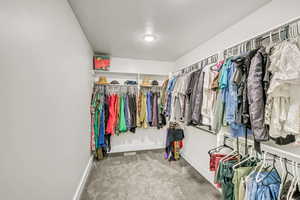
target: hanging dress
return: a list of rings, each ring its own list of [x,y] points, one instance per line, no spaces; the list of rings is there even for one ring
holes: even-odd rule
[[[124,103],[125,105],[125,96],[121,96],[120,99],[120,112],[119,117],[120,115],[119,124],[119,131],[122,132],[126,132],[127,130],[126,124],[125,113],[125,108]]]

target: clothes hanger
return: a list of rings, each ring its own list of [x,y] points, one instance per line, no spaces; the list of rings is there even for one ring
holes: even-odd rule
[[[234,169],[235,169],[242,164],[250,160],[254,157],[255,157],[253,154],[253,148],[254,147],[250,146],[251,148],[250,149],[250,153],[248,157],[247,156],[245,160],[244,158],[241,162],[239,162],[232,167]]]
[[[270,32],[270,46],[274,46],[275,42],[273,36],[273,32]]]
[[[294,165],[294,172],[295,178],[294,176],[294,181],[291,186],[292,186],[291,192],[289,196],[289,200],[292,200],[293,195],[296,190],[298,186],[299,178],[298,164],[299,165],[295,160]]]
[[[296,179],[294,175],[293,178],[291,182],[291,184],[288,191],[287,196],[287,200],[291,199],[290,198],[290,196],[292,192],[294,180]],[[295,175],[295,171],[294,168],[295,170],[294,165],[294,161],[292,164],[292,174]]]
[[[270,154],[273,156],[273,159],[271,159],[272,161],[272,167],[268,172],[265,177],[264,175],[260,180],[258,176],[260,175],[259,174],[263,171],[259,171],[257,175],[256,176],[256,181],[257,183],[262,181],[271,174],[274,169],[275,169],[277,173],[278,173],[276,169],[275,162],[276,164],[276,157],[278,156]],[[265,158],[265,163],[266,164],[262,165],[262,167],[264,166],[265,169],[271,167],[267,165],[266,159]],[[264,168],[259,169],[261,170]]]
[[[294,34],[294,25],[292,24],[289,25],[288,34],[289,38],[293,38]]]
[[[297,184],[299,191],[300,189],[300,169],[299,164],[298,162],[297,167],[298,179]]]
[[[253,174],[255,174],[262,165],[258,164],[257,164],[255,168],[254,167],[254,171],[253,169],[252,172],[247,175],[249,176],[246,176],[245,180],[247,181],[251,178]],[[256,151],[256,155],[257,160],[261,160],[262,159],[258,158],[260,154],[259,153],[258,155]]]
[[[279,158],[280,162],[281,170],[282,172],[281,181],[278,194],[277,199],[277,200],[281,200],[281,195],[284,184],[285,176],[287,175],[287,171],[285,169],[283,164],[282,157]]]
[[[291,200],[294,189],[294,186],[295,182],[297,179],[296,170],[297,172],[296,168],[296,164],[297,164],[294,160],[292,168],[292,172],[294,176],[294,177],[288,191],[287,198],[287,200]]]
[[[223,162],[221,163],[225,162],[230,159],[235,157],[239,155],[238,152],[234,150],[235,151],[233,151],[221,159],[220,162]]]
[[[234,150],[228,154],[220,160],[220,162],[224,162],[225,161],[229,158],[230,160],[230,158],[234,158],[234,157],[239,155],[239,153],[235,150]]]
[[[256,49],[256,39],[253,39],[252,42],[252,46],[253,50]]]
[[[263,180],[265,178],[263,177],[264,178],[259,178],[260,173],[262,172],[263,168],[265,168],[266,164],[266,154],[268,153],[264,152],[263,155],[263,159],[262,164],[258,172],[257,173],[256,178],[255,176],[256,182],[259,182]]]
[[[295,38],[297,34],[296,30],[297,32],[296,27],[295,25],[292,25],[292,29],[291,34],[292,32],[291,38]]]
[[[252,159],[252,153],[253,149],[251,147],[250,154],[249,155],[244,158],[246,159],[243,159],[239,162],[232,166],[232,169],[236,169],[237,167],[251,159]]]
[[[287,165],[287,161],[288,163],[287,158],[284,158],[285,169],[287,173],[286,179],[285,182],[287,180],[287,176],[290,175],[292,177],[294,177],[294,174],[289,171]]]
[[[293,26],[292,30],[293,28],[293,38],[296,38],[298,34],[298,25],[297,24],[293,24],[292,28]]]
[[[221,150],[225,148],[229,148],[229,149],[233,150],[233,148],[225,144],[225,140],[223,145],[212,149],[208,151],[208,154],[211,155],[213,153],[219,152]]]
[[[299,185],[300,179],[300,175],[299,166],[298,168],[299,164],[297,161],[295,167],[297,178],[297,180],[295,182],[294,192],[292,193],[294,193]]]
[[[247,43],[245,41],[243,44],[243,54],[247,52]]]

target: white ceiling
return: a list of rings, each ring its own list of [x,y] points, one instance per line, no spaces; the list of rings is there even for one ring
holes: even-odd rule
[[[129,58],[173,61],[192,49],[216,35],[249,14],[271,0],[185,0],[69,0],[72,7],[85,33],[95,52],[112,54],[112,56]],[[143,41],[143,35],[146,33],[154,33],[158,40],[150,44]]]

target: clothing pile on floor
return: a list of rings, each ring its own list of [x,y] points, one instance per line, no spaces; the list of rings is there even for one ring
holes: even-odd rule
[[[178,123],[172,123],[172,121],[169,125],[169,127],[167,130],[166,146],[165,159],[167,159],[170,161],[175,161],[180,159],[180,151],[183,146],[184,133],[183,129],[181,129]]]
[[[222,126],[229,127],[230,133],[233,137],[244,136],[246,132],[254,135],[255,142],[267,141],[271,138],[278,144],[282,145],[293,143],[297,137],[300,137],[300,94],[298,91],[300,87],[300,52],[298,42],[290,40],[266,48],[262,47],[248,52],[236,57],[231,57],[212,66],[197,66],[197,70],[175,76],[170,79],[166,88],[166,103],[164,111],[171,121],[180,121],[184,122],[188,125],[197,125],[206,126],[217,134]]]

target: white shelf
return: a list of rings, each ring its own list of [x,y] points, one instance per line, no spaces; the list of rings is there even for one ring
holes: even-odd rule
[[[142,78],[147,77],[151,80],[163,80],[167,78],[168,78],[168,74],[150,74],[146,73],[124,72],[118,72],[106,71],[102,71],[92,70],[92,72],[94,76],[98,76],[102,75],[104,76],[108,76],[112,78],[118,78],[127,79],[125,78],[134,79],[144,79]]]
[[[273,153],[278,154],[289,159],[298,161],[299,163],[300,161],[300,146],[292,144],[284,145],[278,145],[273,142],[275,141],[270,141],[264,142],[261,143],[261,146],[262,150],[265,150],[271,153]],[[249,136],[248,139],[248,144],[254,144],[254,141],[253,136]],[[245,138],[243,137],[239,137],[240,141],[245,142]],[[229,132],[228,132],[224,134],[230,138],[232,138]]]

